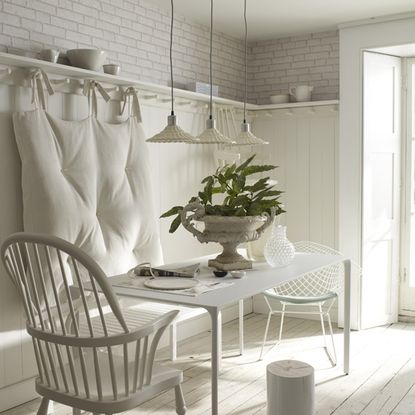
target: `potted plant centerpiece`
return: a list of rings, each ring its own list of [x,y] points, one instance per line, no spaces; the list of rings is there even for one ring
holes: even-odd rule
[[[204,189],[196,196],[192,197],[186,206],[175,206],[163,214],[161,218],[176,216],[171,224],[169,232],[173,234],[181,224],[201,242],[217,242],[223,246],[223,252],[214,259],[209,261],[208,266],[221,270],[239,270],[252,268],[252,263],[237,252],[237,246],[241,243],[258,239],[273,221],[274,217],[284,212],[279,198],[282,192],[273,189],[273,185],[269,184],[269,177],[264,177],[255,181],[247,180],[252,175],[273,170],[277,166],[269,165],[252,165],[255,155],[239,165],[233,164],[218,168],[214,174],[203,178]],[[193,221],[204,222],[204,231],[197,229],[194,225]]]

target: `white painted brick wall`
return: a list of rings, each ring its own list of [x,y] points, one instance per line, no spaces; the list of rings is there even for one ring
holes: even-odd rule
[[[266,41],[254,42],[250,44],[249,61],[249,102],[263,104],[269,103],[269,95],[287,93],[290,86],[306,84],[314,87],[312,100],[338,99],[339,83],[339,40],[337,31],[329,31]]]
[[[41,49],[49,47],[57,48],[63,51],[70,48],[85,47],[96,47],[104,49],[108,52],[108,61],[122,65],[122,74],[139,80],[163,84],[169,84],[169,44],[170,12],[143,0],[0,0],[0,50],[15,53],[25,53],[35,58]],[[196,80],[208,82],[209,31],[207,27],[193,23],[181,16],[176,16],[174,38],[174,66],[175,82],[179,87]],[[214,37],[214,83],[220,85],[220,96],[239,100],[243,98],[242,82],[244,49],[242,41],[221,33],[216,33]]]
[[[0,50],[15,53],[26,53],[35,58],[41,49],[51,47],[63,50],[80,47],[96,47],[108,51],[108,61],[122,65],[122,74],[139,80],[163,84],[169,84],[169,42],[170,12],[142,0],[0,0]],[[268,103],[269,95],[286,92],[290,85],[307,83],[316,87],[312,99],[334,99],[338,97],[338,32],[324,32],[275,40],[254,42],[249,46],[249,102]],[[209,82],[209,28],[190,21],[181,16],[176,16],[174,36],[174,65],[175,83],[180,87],[195,80]],[[214,84],[220,85],[220,96],[238,100],[243,100],[243,80],[244,46],[242,41],[221,33],[214,33]]]

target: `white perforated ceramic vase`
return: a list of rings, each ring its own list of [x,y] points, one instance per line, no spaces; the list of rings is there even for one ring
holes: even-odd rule
[[[288,265],[292,261],[294,257],[295,251],[294,245],[287,239],[286,232],[286,226],[282,226],[277,224],[274,224],[270,238],[267,242],[264,249],[264,256],[269,265],[273,267],[280,267]]]

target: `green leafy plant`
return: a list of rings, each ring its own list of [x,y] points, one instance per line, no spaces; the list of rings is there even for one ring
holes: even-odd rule
[[[275,208],[277,216],[284,212],[281,205],[279,198],[282,192],[273,189],[273,185],[269,185],[269,177],[265,177],[258,180],[252,184],[247,184],[247,177],[255,174],[273,170],[278,166],[268,165],[251,165],[255,155],[254,155],[239,165],[233,164],[218,168],[214,174],[206,177],[201,182],[204,186],[203,190],[199,192],[197,196],[191,198],[189,203],[198,201],[205,209],[206,215],[231,216],[253,216],[265,213],[271,214],[271,209]],[[169,232],[174,233],[181,224],[181,212],[184,206],[174,206],[160,217],[164,218],[176,215],[171,224]],[[223,200],[221,204],[213,204],[214,195],[220,194],[224,196]]]

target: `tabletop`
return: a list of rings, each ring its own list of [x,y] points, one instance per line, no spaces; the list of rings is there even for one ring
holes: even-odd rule
[[[239,279],[228,277],[216,279],[220,281],[232,281],[232,285],[197,295],[193,297],[159,290],[142,289],[135,286],[117,285],[126,278],[126,274],[110,277],[109,281],[117,294],[147,299],[156,301],[219,309],[225,306],[236,302],[241,299],[246,298],[300,277],[303,275],[323,267],[339,263],[347,258],[340,255],[329,255],[296,253],[293,261],[287,266],[273,268],[265,262],[254,262],[252,270],[246,270],[246,277]],[[173,269],[181,266],[201,262],[201,273],[195,278],[203,280],[212,277],[212,269],[207,267],[207,261],[210,256],[191,259],[178,263],[170,264]]]

